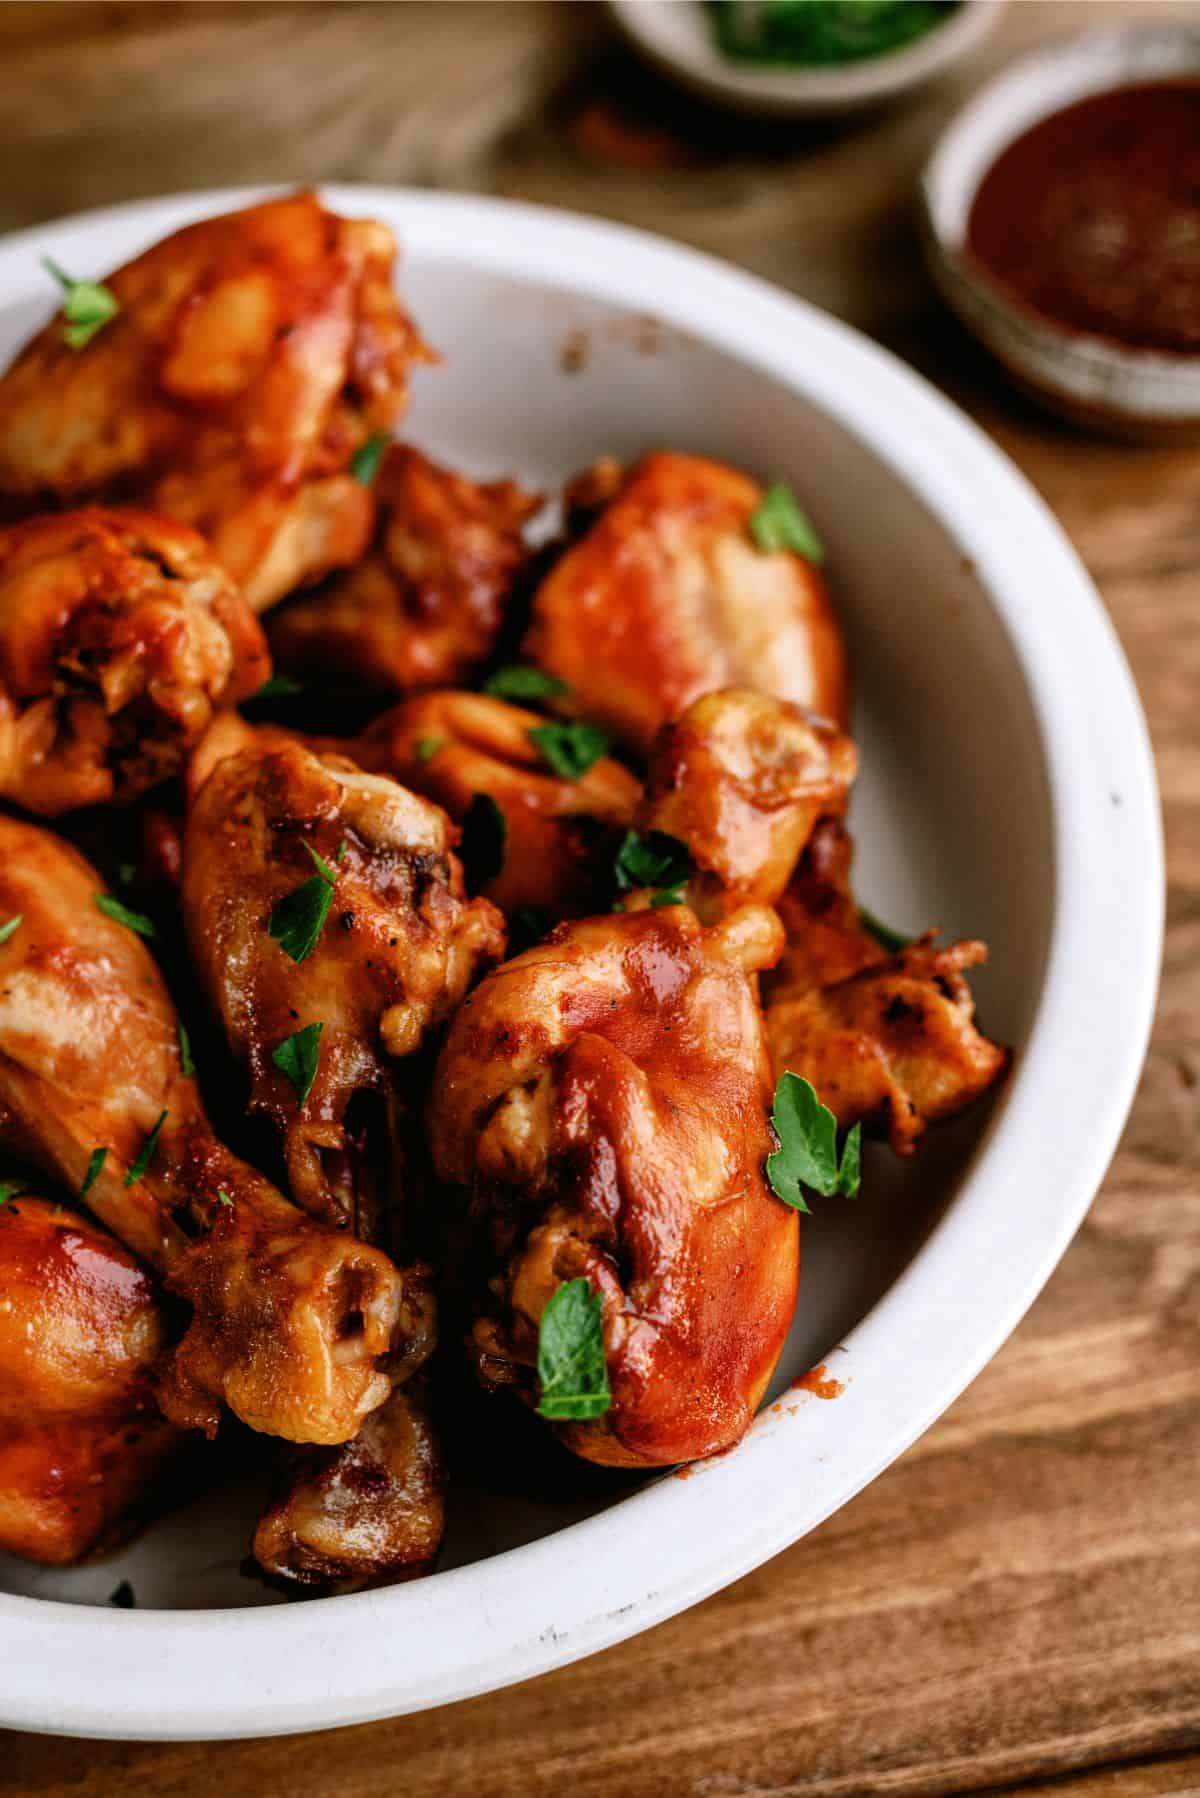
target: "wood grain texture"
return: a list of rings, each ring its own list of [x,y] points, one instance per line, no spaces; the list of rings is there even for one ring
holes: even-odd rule
[[[1137,1104],[1106,1186],[1066,1260],[1013,1340],[954,1408],[904,1459],[810,1538],[702,1607],[594,1660],[506,1692],[426,1716],[293,1741],[156,1747],[4,1738],[0,1789],[48,1798],[103,1798],[133,1786],[169,1798],[221,1788],[228,1798],[321,1792],[331,1798],[529,1797],[734,1798],[1008,1791],[1071,1798],[1200,1792],[1200,724],[1200,451],[1124,449],[1067,433],[1013,395],[935,307],[915,252],[911,182],[943,119],[982,70],[1035,39],[1135,12],[1200,22],[1200,7],[1023,1],[970,69],[915,106],[847,130],[747,127],[694,106],[639,69],[613,40],[600,9],[565,5],[0,6],[0,226],[167,189],[266,179],[358,179],[484,189],[576,207],[662,230],[766,274],[885,338],[966,406],[1030,476],[1070,533],[1099,585],[1142,687],[1158,756],[1169,844],[1168,940],[1158,1024]]]

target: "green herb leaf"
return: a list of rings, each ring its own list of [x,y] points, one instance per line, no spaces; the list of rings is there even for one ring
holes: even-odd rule
[[[104,1166],[109,1151],[106,1146],[94,1148],[91,1154],[80,1191],[80,1197],[85,1198],[95,1183]]]
[[[859,920],[867,932],[887,951],[894,954],[907,947],[911,939],[894,930],[875,917],[867,908],[859,906]]]
[[[824,547],[811,522],[800,508],[789,488],[784,483],[775,483],[767,490],[762,501],[748,521],[749,531],[759,549],[768,553],[794,551],[818,566],[824,560]]]
[[[164,1123],[169,1112],[164,1109],[149,1133],[138,1156],[124,1177],[123,1185],[127,1188],[133,1185],[144,1176],[152,1158]]]
[[[799,66],[828,67],[851,63],[891,52],[939,26],[954,10],[955,0],[766,0],[766,4],[747,4],[745,0],[709,0],[708,12],[718,46],[726,55],[743,60]]]
[[[810,1211],[801,1190],[804,1186],[826,1197],[838,1193],[854,1198],[859,1191],[861,1172],[861,1125],[856,1123],[846,1138],[840,1163],[837,1150],[837,1125],[833,1112],[820,1101],[810,1081],[785,1071],[776,1085],[772,1123],[781,1147],[766,1160],[766,1174],[773,1191],[787,1204],[804,1213]]]
[[[427,763],[445,746],[447,739],[437,736],[425,736],[415,740],[414,748],[417,759],[422,763]]]
[[[116,1608],[129,1609],[136,1608],[136,1599],[133,1587],[128,1580],[122,1580],[114,1589],[110,1595],[108,1601],[110,1605]]]
[[[225,1189],[218,1189],[217,1201],[223,1206],[229,1208],[233,1208],[234,1201]]]
[[[600,1296],[593,1294],[588,1279],[581,1277],[560,1285],[543,1310],[539,1327],[537,1370],[540,1386],[538,1413],[551,1420],[588,1420],[607,1412],[612,1402],[602,1331],[603,1308]]]
[[[498,874],[503,869],[507,836],[507,823],[502,809],[490,794],[476,794],[464,818],[459,852],[470,886],[476,890]]]
[[[7,1206],[28,1189],[24,1182],[17,1180],[0,1181],[0,1206]]]
[[[579,779],[609,750],[609,740],[606,733],[594,725],[581,723],[550,723],[530,728],[528,735],[550,767],[563,778],[573,782]]]
[[[186,1077],[193,1077],[196,1070],[191,1048],[189,1034],[181,1019],[177,1024],[177,1033],[181,1072]]]
[[[644,839],[631,829],[622,840],[613,866],[617,887],[623,891],[646,887],[658,889],[651,903],[653,907],[684,903],[683,888],[692,871],[691,859],[685,844],[664,832],[652,831]]]
[[[377,477],[382,461],[391,441],[389,433],[374,433],[355,453],[350,462],[350,472],[357,481],[366,486],[371,486]]]
[[[23,921],[23,914],[17,914],[0,926],[0,944],[7,942],[15,933]]]
[[[540,941],[553,926],[553,914],[547,909],[531,905],[524,905],[516,908],[512,916],[509,954],[516,954]]]
[[[153,921],[144,914],[129,909],[118,900],[109,894],[95,894],[95,901],[98,908],[112,920],[125,926],[143,938],[154,940],[157,936],[157,929]]]
[[[63,333],[64,341],[73,349],[81,349],[120,309],[115,295],[103,284],[90,281],[73,279],[50,258],[42,257],[43,265],[63,289],[65,297],[61,310],[66,323]]]
[[[297,1095],[299,1104],[303,1106],[310,1092],[316,1075],[319,1059],[319,1041],[324,1023],[316,1022],[306,1026],[283,1040],[272,1052],[272,1062],[290,1081]]]
[[[262,700],[271,700],[295,697],[305,690],[302,682],[286,674],[272,674],[255,692],[246,703],[252,703]]]
[[[570,690],[564,682],[538,668],[527,665],[509,665],[496,670],[484,683],[484,691],[490,695],[515,702],[562,696]]]
[[[338,876],[336,869],[309,844],[305,843],[305,848],[318,870],[317,874],[280,899],[273,909],[268,922],[268,932],[296,964],[302,963],[315,948],[328,917]],[[345,851],[344,841],[339,847],[336,859],[340,861]]]

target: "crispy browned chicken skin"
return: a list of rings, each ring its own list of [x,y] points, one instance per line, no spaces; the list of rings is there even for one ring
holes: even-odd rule
[[[524,655],[568,684],[570,695],[560,704],[609,727],[629,748],[645,753],[659,728],[706,691],[729,686],[751,687],[806,706],[844,727],[848,709],[848,678],[843,643],[824,580],[812,563],[789,551],[766,555],[753,542],[747,526],[764,493],[750,478],[716,461],[662,450],[638,463],[586,532],[556,563],[536,594]]]
[[[258,689],[270,671],[265,638],[233,583],[197,534],[164,518],[133,510],[92,508],[0,528],[0,793],[45,816],[88,804],[129,801],[178,771],[220,707],[238,702]]]
[[[790,1071],[808,1079],[844,1128],[857,1123],[887,1137],[894,1152],[910,1155],[927,1126],[958,1114],[996,1083],[1008,1066],[1011,1054],[982,1035],[974,1021],[974,1002],[963,971],[986,960],[986,945],[972,940],[939,947],[927,936],[890,955],[868,931],[849,892],[850,839],[838,820],[826,819],[820,825],[780,908],[789,943],[778,968],[763,981],[767,1028],[777,1072]]]
[[[315,1225],[213,1137],[193,1079],[182,1074],[177,1017],[158,970],[138,935],[99,909],[100,878],[81,856],[47,831],[0,815],[0,918],[22,920],[0,948],[0,1142],[81,1192],[96,1148],[107,1151],[85,1197],[90,1210],[194,1307],[189,1329],[174,1353],[161,1395],[165,1409],[177,1422],[215,1430],[222,1400],[252,1428],[300,1441],[345,1441],[390,1392],[395,1370],[421,1360],[431,1347],[431,1316],[424,1286],[413,1289],[381,1252]]]
[[[374,522],[371,493],[347,471],[350,459],[371,433],[391,429],[405,408],[409,372],[427,353],[391,291],[394,239],[381,223],[337,218],[309,192],[203,221],[176,232],[106,278],[120,311],[80,349],[67,345],[58,315],[28,344],[0,383],[0,496],[28,510],[90,498],[136,499],[202,531],[255,610],[363,554]]]
[[[307,1213],[372,1238],[388,1193],[379,1190],[378,1165],[389,1160],[397,1105],[396,1064],[420,1048],[431,1029],[450,1013],[481,969],[499,959],[504,947],[503,921],[488,900],[466,900],[461,867],[452,849],[459,835],[443,810],[384,775],[368,774],[344,756],[320,755],[277,731],[244,732],[246,747],[218,762],[191,805],[185,839],[182,903],[194,965],[235,1052],[250,1072],[251,1107],[272,1117],[284,1145],[290,1190]],[[311,952],[298,964],[267,931],[275,906],[307,881],[319,880],[311,852],[320,854],[336,881],[326,922]],[[285,1038],[320,1023],[316,1076],[304,1103],[272,1057]]]
[[[353,682],[355,687],[390,696],[464,680],[491,654],[515,587],[530,560],[521,529],[542,502],[510,480],[478,483],[438,465],[410,446],[396,445],[387,452],[374,487],[379,513],[375,542],[361,563],[274,614],[270,628],[273,651],[281,668],[302,676]]]
[[[645,799],[639,811],[639,829],[667,834],[686,844],[697,873],[689,884],[689,897],[702,916],[709,917],[742,903],[777,904],[820,815],[840,810],[858,766],[854,744],[835,727],[789,703],[743,689],[728,689],[705,695],[660,731],[651,751]]]
[[[635,778],[615,759],[602,755],[578,781],[555,774],[528,733],[547,721],[540,715],[484,694],[445,691],[416,696],[383,713],[357,739],[352,753],[365,767],[384,770],[442,804],[457,821],[464,820],[479,794],[493,798],[505,817],[506,835],[501,868],[484,882],[480,890],[510,915],[523,906],[538,907],[557,918],[594,909],[598,902],[598,873],[608,874],[616,841],[631,824],[641,789]]]
[[[749,906],[708,931],[685,906],[569,923],[489,976],[457,1013],[436,1070],[429,1117],[434,1164],[443,1181],[468,1189],[479,1266],[473,1346],[484,1384],[514,1384],[532,1394],[540,1315],[560,1284],[584,1275],[601,1297],[613,1406],[596,1421],[558,1426],[574,1452],[600,1463],[645,1467],[691,1460],[729,1447],[744,1435],[771,1375],[792,1318],[798,1271],[797,1218],[766,1186],[762,1165],[774,1146],[768,1126],[771,1073],[753,975],[779,955],[782,935],[773,912]]]
[[[154,1369],[167,1343],[164,1319],[152,1282],[133,1257],[95,1223],[39,1197],[24,1193],[0,1209],[0,1549],[43,1564],[62,1565],[113,1546],[146,1519],[179,1441],[179,1431],[161,1416],[154,1395]]]

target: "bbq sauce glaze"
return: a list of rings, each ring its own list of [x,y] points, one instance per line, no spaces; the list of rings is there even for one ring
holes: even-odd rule
[[[1200,81],[1165,81],[1127,86],[1086,98],[1038,122],[1002,152],[981,181],[968,220],[967,251],[1006,289],[1052,322],[1138,348],[1180,354],[1200,353]]]

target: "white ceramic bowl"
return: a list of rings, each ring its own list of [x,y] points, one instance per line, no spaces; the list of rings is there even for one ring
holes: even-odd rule
[[[825,538],[853,648],[864,771],[854,807],[863,895],[877,913],[911,931],[930,922],[990,938],[993,962],[976,983],[987,1027],[1017,1047],[1014,1073],[994,1107],[935,1134],[911,1168],[871,1150],[861,1200],[827,1202],[805,1222],[800,1309],[771,1402],[737,1451],[603,1508],[455,1494],[446,1571],[391,1590],[305,1604],[278,1604],[236,1571],[257,1495],[238,1490],[165,1521],[103,1566],[61,1573],[5,1564],[0,1599],[0,1720],[23,1728],[130,1737],[242,1736],[322,1727],[419,1709],[528,1677],[642,1630],[734,1580],[814,1527],[909,1445],[986,1363],[1030,1304],[1080,1222],[1112,1152],[1138,1076],[1153,1005],[1161,935],[1162,863],[1154,775],[1138,701],[1105,613],[1074,554],[1032,489],[966,419],[905,367],[832,319],[710,259],[622,228],[497,201],[376,189],[329,188],[332,206],[387,219],[405,246],[403,281],[424,330],[449,358],[418,381],[411,436],[476,471],[508,470],[552,484],[597,455],[671,443],[792,481]],[[178,225],[253,197],[219,192],[101,212],[19,235],[0,245],[0,351],[13,348],[54,304],[37,257],[48,252],[74,273],[98,274]],[[834,1403],[791,1389],[790,1381],[821,1359],[845,1386]],[[104,1602],[121,1577],[133,1582],[140,1608],[115,1611]]]
[[[1008,293],[965,249],[972,204],[983,178],[1004,149],[1041,120],[1086,97],[1130,84],[1200,77],[1200,27],[1194,15],[1191,25],[1162,20],[1146,26],[1092,30],[1042,46],[1013,61],[972,96],[943,133],[922,175],[920,190],[923,240],[931,273],[947,303],[1020,385],[1053,410],[1104,433],[1154,442],[1200,438],[1200,357],[1132,348],[1053,323]]]
[[[1005,0],[966,0],[939,26],[899,50],[836,67],[790,67],[736,60],[723,54],[714,40],[702,0],[609,0],[610,11],[628,40],[660,70],[713,103],[759,116],[834,117],[886,104],[920,88],[970,54],[997,22]]]

